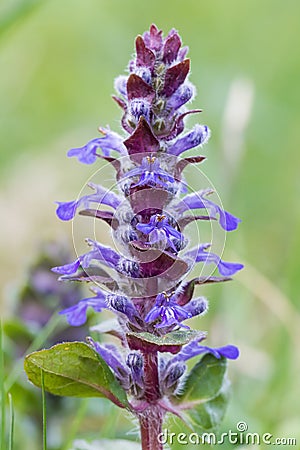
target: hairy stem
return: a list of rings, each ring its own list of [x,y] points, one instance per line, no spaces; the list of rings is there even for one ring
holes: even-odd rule
[[[144,358],[144,373],[145,391],[144,398],[149,404],[148,408],[143,413],[140,417],[141,438],[142,446],[142,450],[162,450],[162,446],[158,440],[158,436],[162,431],[162,421],[163,417],[162,412],[157,403],[157,401],[160,397],[158,369],[158,357],[157,352],[147,354],[146,352],[143,354]]]
[[[152,405],[146,409],[140,417],[141,440],[142,446],[142,450],[163,450],[163,447],[158,438],[162,430],[162,415],[158,408],[154,405]]]

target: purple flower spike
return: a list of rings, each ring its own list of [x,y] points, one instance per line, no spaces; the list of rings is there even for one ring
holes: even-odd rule
[[[149,224],[137,224],[136,228],[144,234],[149,235],[149,239],[148,244],[153,244],[157,242],[166,240],[168,246],[172,248],[176,252],[178,251],[173,242],[173,238],[178,241],[183,241],[183,235],[178,231],[173,228],[169,223],[167,218],[163,215],[158,214],[151,217]]]
[[[145,318],[145,322],[150,323],[159,320],[161,321],[154,326],[157,328],[161,328],[170,326],[177,325],[184,328],[188,328],[190,327],[181,324],[182,321],[187,319],[191,317],[190,313],[176,303],[176,297],[173,295],[170,296],[164,292],[159,294],[156,298],[155,306],[151,309]]]
[[[196,125],[191,132],[187,134],[181,138],[176,140],[176,142],[170,145],[168,149],[168,153],[177,156],[186,151],[197,146],[205,144],[208,140],[210,136],[210,132],[209,128],[205,125]]]
[[[241,221],[242,220],[225,211],[218,205],[204,197],[212,193],[212,190],[204,190],[187,195],[184,199],[184,201],[180,204],[178,209],[183,212],[189,209],[207,209],[212,217],[215,218],[216,215],[219,214],[219,222],[222,228],[227,231],[232,231],[236,229]]]
[[[95,297],[83,299],[78,304],[63,310],[58,313],[66,316],[68,323],[72,326],[79,326],[83,325],[86,321],[86,316],[88,307],[92,307],[96,312],[101,312],[103,308],[107,308],[107,305],[104,292],[99,289],[94,289],[97,294]]]
[[[188,47],[182,47],[182,39],[174,28],[166,36],[153,24],[149,30],[135,39],[135,53],[129,62],[125,73],[114,80],[115,94],[113,98],[122,111],[121,125],[125,133],[124,137],[108,129],[98,129],[102,134],[82,147],[70,149],[68,156],[76,156],[80,162],[87,164],[104,161],[109,162],[116,171],[115,193],[91,182],[92,193],[68,202],[57,202],[57,216],[64,221],[72,220],[77,213],[99,219],[110,225],[114,247],[110,248],[92,239],[86,239],[89,248],[86,253],[77,256],[75,261],[53,268],[60,276],[59,280],[93,282],[107,290],[94,289],[95,297],[84,299],[74,306],[64,305],[60,314],[64,315],[70,325],[79,326],[85,323],[90,308],[97,312],[108,310],[114,313],[115,318],[95,327],[95,331],[109,334],[120,340],[120,350],[114,345],[99,343],[88,337],[88,342],[99,355],[98,359],[108,364],[112,371],[110,387],[106,384],[110,377],[99,379],[100,393],[134,414],[141,426],[141,448],[162,448],[155,438],[160,434],[166,412],[172,413],[185,421],[185,409],[192,409],[190,417],[197,413],[197,403],[211,399],[197,396],[198,392],[180,392],[181,382],[186,370],[186,361],[199,355],[211,354],[199,363],[203,367],[206,359],[224,364],[223,358],[236,359],[240,351],[232,344],[213,349],[202,344],[207,334],[189,328],[187,319],[204,315],[208,309],[207,298],[195,296],[195,287],[210,283],[229,281],[231,276],[243,268],[243,264],[223,261],[208,244],[196,243],[196,247],[185,249],[189,240],[188,231],[193,221],[218,221],[223,230],[230,231],[237,229],[240,220],[209,199],[210,189],[187,194],[188,188],[183,172],[187,166],[199,163],[205,159],[196,148],[206,143],[211,135],[207,125],[198,124],[186,131],[187,116],[203,111],[186,107],[197,92],[189,80],[190,59],[186,58]],[[198,262],[212,265],[209,277],[203,274],[189,280],[187,276]],[[186,387],[195,382],[196,372],[186,374]],[[204,380],[204,386],[214,381],[221,374],[217,371]],[[204,420],[198,415],[196,422],[201,428]],[[97,221],[97,234],[101,233],[101,222]],[[209,414],[215,420],[215,412],[213,407]],[[217,423],[223,414],[217,414]]]
[[[216,264],[221,275],[228,277],[233,275],[244,267],[242,264],[236,263],[225,262],[221,260],[219,256],[213,253],[205,251],[207,249],[211,246],[209,243],[207,244],[203,244],[189,251],[185,254],[185,258],[190,259],[196,262],[203,262],[206,264],[212,263]]]
[[[56,213],[58,217],[62,220],[67,221],[73,219],[75,215],[78,208],[82,206],[86,209],[88,209],[91,203],[104,204],[112,207],[115,209],[120,205],[122,201],[120,197],[116,194],[99,185],[93,183],[89,183],[89,187],[95,190],[95,193],[88,195],[83,196],[78,200],[67,202],[57,202],[58,206]]]
[[[132,187],[145,186],[153,186],[168,187],[167,182],[174,183],[175,181],[173,177],[166,172],[160,168],[159,162],[157,158],[152,156],[144,157],[140,166],[129,171],[125,174],[126,178],[131,177],[140,176],[140,180],[136,183],[132,185]]]
[[[124,155],[128,154],[127,153],[126,148],[123,144],[123,139],[117,133],[113,132],[108,129],[99,129],[105,136],[98,138],[96,138],[88,142],[85,146],[78,148],[74,148],[70,150],[67,155],[70,157],[76,156],[79,161],[85,164],[91,164],[95,162],[97,158],[97,149],[101,148],[104,156],[110,156],[110,152],[114,150]]]

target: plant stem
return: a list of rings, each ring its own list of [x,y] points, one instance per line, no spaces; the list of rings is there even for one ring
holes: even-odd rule
[[[148,407],[140,418],[141,440],[142,446],[142,450],[163,450],[163,445],[159,442],[158,437],[162,431],[162,415],[158,408],[155,405]]]
[[[142,445],[142,450],[163,450],[162,444],[159,443],[158,436],[162,431],[162,424],[163,416],[161,410],[157,404],[157,401],[160,397],[158,371],[158,358],[157,353],[144,353],[144,374],[145,390],[144,399],[148,402],[149,406],[140,416],[141,441]]]

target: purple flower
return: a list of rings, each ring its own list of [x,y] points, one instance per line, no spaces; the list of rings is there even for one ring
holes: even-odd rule
[[[84,196],[77,200],[68,202],[57,202],[58,206],[56,213],[59,218],[66,221],[73,219],[75,215],[78,208],[82,205],[85,209],[89,209],[91,203],[97,203],[100,207],[100,204],[104,204],[112,207],[115,209],[120,205],[122,201],[121,197],[99,185],[93,183],[89,183],[88,186],[95,190],[96,192],[92,194]]]
[[[173,364],[168,364],[162,374],[162,380],[163,390],[165,394],[171,394],[175,391],[178,386],[180,379],[185,372],[186,370],[186,366],[184,363],[180,362],[176,362]]]
[[[153,156],[148,156],[143,159],[141,165],[129,171],[125,174],[126,178],[131,177],[140,176],[140,180],[136,183],[132,185],[132,187],[145,186],[156,186],[163,187],[167,188],[169,186],[166,183],[166,181],[173,183],[175,182],[174,178],[166,172],[160,168],[160,164],[157,158]]]
[[[177,156],[186,151],[197,146],[205,144],[208,140],[210,136],[210,132],[209,128],[205,125],[196,125],[191,132],[182,137],[183,138],[176,139],[176,141],[168,147],[168,153]]]
[[[207,311],[208,307],[208,303],[205,297],[199,297],[188,302],[184,307],[184,308],[190,315],[190,317],[192,317],[204,314]]]
[[[159,294],[156,298],[155,306],[151,309],[145,318],[145,322],[150,323],[157,321],[159,322],[155,324],[155,328],[161,328],[170,326],[174,325],[178,325],[184,328],[190,328],[186,326],[181,324],[182,321],[187,319],[191,317],[190,313],[186,311],[186,309],[180,306],[176,302],[176,296],[168,294],[164,292]]]
[[[150,118],[150,114],[151,108],[149,101],[143,99],[139,99],[135,98],[130,101],[129,107],[130,113],[134,118],[136,123],[138,122],[141,116],[142,116],[149,122]]]
[[[190,83],[186,82],[177,89],[172,96],[168,98],[167,104],[166,106],[175,110],[178,109],[190,100],[191,100],[194,94],[194,86]]]
[[[126,76],[120,75],[115,79],[114,86],[115,90],[124,97],[127,98],[127,83],[128,77]]]
[[[97,295],[94,297],[81,300],[78,304],[60,311],[59,314],[66,315],[68,323],[72,326],[82,326],[86,321],[87,308],[91,307],[97,312],[101,312],[103,308],[108,308],[106,300],[106,296],[104,292],[99,288],[95,288],[94,291]]]
[[[242,264],[236,263],[226,262],[222,261],[220,257],[213,253],[205,251],[207,249],[212,245],[208,243],[204,244],[198,246],[187,252],[184,256],[185,259],[190,259],[194,262],[203,262],[206,264],[212,263],[216,264],[221,275],[226,276],[231,276],[244,267]]]
[[[101,148],[104,156],[110,156],[110,152],[114,150],[118,152],[123,155],[127,154],[126,148],[123,144],[123,138],[116,133],[111,131],[108,129],[100,129],[101,133],[105,136],[98,138],[96,138],[88,142],[85,146],[78,148],[74,148],[68,151],[68,157],[77,157],[79,161],[85,164],[91,164],[95,162],[97,158],[97,149]]]
[[[211,194],[212,192],[209,188],[208,190],[204,190],[187,195],[178,206],[178,211],[183,212],[189,209],[203,209],[203,208],[208,210],[212,218],[215,218],[216,215],[219,214],[219,222],[222,228],[227,231],[232,231],[236,229],[241,219],[236,217],[224,210],[218,205],[212,201],[205,198],[205,196]]]
[[[127,366],[130,368],[131,372],[131,376],[133,384],[135,384],[142,388],[144,387],[143,372],[143,363],[144,365],[143,357],[140,353],[136,352],[132,352],[128,354],[126,361]]]
[[[100,344],[88,336],[87,341],[103,359],[107,364],[114,372],[116,376],[124,388],[128,390],[130,383],[129,379],[130,373],[130,369],[126,366],[123,355],[119,351],[118,347],[112,344]]]
[[[230,359],[237,359],[239,355],[239,351],[237,347],[232,345],[228,345],[217,348],[211,348],[207,346],[199,345],[202,340],[205,339],[205,335],[201,335],[201,336],[191,342],[182,348],[180,352],[173,358],[167,363],[167,368],[172,364],[180,362],[186,361],[194,357],[204,353],[210,353],[218,359],[224,357]]]
[[[62,275],[70,275],[76,273],[80,266],[84,269],[88,268],[90,264],[93,260],[104,264],[126,275],[135,277],[139,274],[138,264],[134,261],[127,259],[123,257],[118,253],[109,247],[101,245],[97,242],[87,238],[87,242],[93,249],[89,252],[80,256],[74,262],[65,265],[52,268],[52,272],[53,271]]]
[[[172,248],[176,253],[178,250],[174,243],[174,239],[180,242],[184,241],[183,240],[183,235],[169,224],[168,220],[165,215],[156,214],[156,215],[151,217],[150,222],[146,224],[140,223],[136,225],[136,228],[144,234],[149,235],[149,239],[147,244],[153,244],[157,242],[166,240],[168,246]]]
[[[128,298],[122,295],[114,294],[109,294],[106,299],[108,305],[111,309],[115,311],[123,314],[127,317],[130,322],[136,324],[138,320],[141,324],[141,319],[139,314],[132,301]]]

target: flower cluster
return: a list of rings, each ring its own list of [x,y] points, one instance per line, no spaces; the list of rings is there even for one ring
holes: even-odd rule
[[[83,164],[93,164],[100,159],[110,163],[116,171],[116,193],[92,182],[89,186],[93,192],[73,201],[58,203],[57,214],[61,220],[72,220],[76,213],[104,221],[110,226],[115,242],[123,249],[121,253],[94,240],[87,239],[90,250],[71,263],[53,269],[64,280],[77,280],[97,283],[97,287],[92,288],[94,295],[62,311],[71,325],[78,326],[85,323],[88,308],[98,312],[109,310],[115,313],[118,319],[118,327],[113,333],[121,339],[122,351],[114,345],[96,342],[89,338],[89,343],[108,364],[123,387],[133,398],[136,412],[174,394],[186,371],[185,361],[203,353],[211,353],[217,358],[237,359],[238,349],[231,345],[213,349],[201,344],[206,334],[200,333],[191,334],[190,342],[171,346],[155,345],[148,335],[160,338],[189,328],[185,321],[206,312],[207,300],[203,297],[193,298],[195,287],[202,284],[226,281],[244,266],[238,263],[226,262],[210,250],[211,243],[202,243],[191,249],[184,229],[193,221],[218,221],[221,228],[227,232],[235,230],[240,221],[208,197],[213,192],[209,189],[189,193],[183,177],[185,166],[201,163],[205,158],[197,152],[195,156],[183,156],[186,151],[203,146],[211,136],[207,125],[198,124],[186,133],[184,120],[187,115],[198,113],[202,110],[188,110],[185,105],[194,98],[195,89],[189,80],[190,60],[186,58],[188,47],[183,47],[178,33],[172,29],[166,37],[153,24],[149,30],[135,40],[135,58],[129,63],[127,75],[119,76],[115,81],[116,96],[112,97],[123,111],[121,123],[124,130],[125,138],[109,129],[100,129],[101,135],[79,148],[70,149],[68,156],[77,158]],[[219,276],[198,277],[186,282],[186,276],[196,263],[211,264],[219,271]]]

